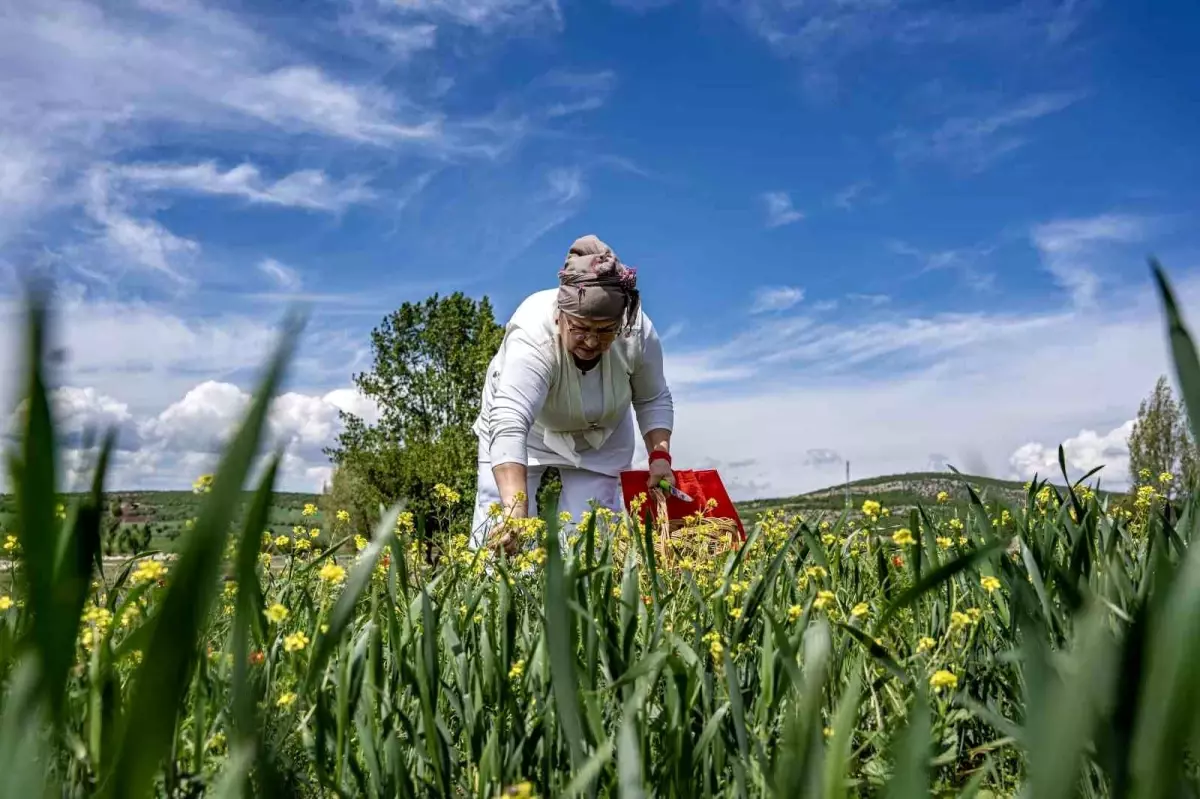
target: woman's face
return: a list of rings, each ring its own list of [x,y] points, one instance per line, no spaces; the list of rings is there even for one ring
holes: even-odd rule
[[[560,312],[559,317],[560,332],[570,353],[581,360],[589,361],[600,357],[610,346],[617,334],[620,324],[620,319],[602,320],[585,319]]]

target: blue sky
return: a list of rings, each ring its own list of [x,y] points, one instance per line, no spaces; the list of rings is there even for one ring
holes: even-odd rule
[[[1187,300],[1200,297],[1195,216],[1200,200],[1200,88],[1195,5],[1098,2],[932,3],[891,0],[614,0],[607,2],[496,0],[330,0],[300,5],[147,0],[121,4],[15,0],[0,21],[0,377],[13,386],[19,273],[48,270],[60,286],[65,362],[55,403],[69,431],[108,422],[123,431],[117,481],[126,486],[183,486],[206,467],[241,408],[287,304],[303,300],[312,311],[308,335],[273,427],[289,448],[285,487],[319,487],[339,407],[368,413],[350,378],[369,364],[368,331],[401,302],[456,290],[491,298],[502,318],[528,293],[550,285],[572,239],[595,232],[639,271],[646,308],[663,334],[677,404],[679,465],[717,466],[738,496],[784,494],[837,482],[849,458],[855,476],[944,466],[1008,477],[1047,472],[1062,441],[1076,469],[1106,463],[1105,480],[1122,483],[1127,425],[1167,362],[1144,256],[1160,255]]]

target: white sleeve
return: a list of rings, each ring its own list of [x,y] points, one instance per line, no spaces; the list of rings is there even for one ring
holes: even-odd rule
[[[505,345],[505,356],[499,372],[490,415],[490,461],[493,466],[505,463],[519,463],[527,466],[527,442],[530,429],[547,396],[551,379],[552,365],[545,351],[523,330],[516,328],[511,332]]]
[[[644,330],[643,355],[631,377],[633,398],[632,402],[642,435],[653,429],[672,430],[674,421],[673,399],[663,371],[663,354],[661,342],[648,318],[643,318]]]

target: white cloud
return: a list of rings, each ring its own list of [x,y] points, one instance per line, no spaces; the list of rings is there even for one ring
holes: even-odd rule
[[[896,254],[915,259],[921,264],[920,274],[936,271],[952,271],[958,273],[966,286],[977,291],[989,290],[994,286],[995,274],[983,267],[987,259],[996,250],[994,245],[981,245],[930,251],[924,251],[902,241],[891,241],[888,248]]]
[[[777,287],[764,287],[756,290],[752,313],[778,312],[790,309],[803,300],[805,291],[801,288],[790,286],[781,286]]]
[[[1170,372],[1160,306],[1148,279],[1140,289],[1115,292],[1090,309],[1073,306],[1039,312],[914,316],[893,312],[863,326],[858,315],[841,320],[774,319],[756,324],[722,344],[703,350],[667,351],[667,373],[677,400],[674,448],[680,469],[709,457],[730,463],[753,459],[755,465],[728,469],[727,479],[761,484],[758,496],[786,496],[841,481],[818,467],[809,450],[832,450],[851,462],[853,478],[927,469],[932,453],[965,471],[1024,480],[1030,464],[1043,464],[1060,441],[1067,443],[1076,477],[1100,462],[1108,463],[1103,478],[1105,486],[1118,487],[1121,431],[1159,375]],[[1200,307],[1200,277],[1178,268],[1171,273],[1182,308]],[[671,365],[679,360],[692,366],[689,383],[676,385]],[[733,380],[723,380],[722,370],[739,370]]]
[[[1097,467],[1104,467],[1089,483],[1097,479],[1104,485],[1115,488],[1125,487],[1130,484],[1128,439],[1132,432],[1135,421],[1132,419],[1103,435],[1091,430],[1082,430],[1075,436],[1061,442],[1070,479],[1074,481]],[[1009,465],[1016,476],[1025,480],[1051,478],[1056,482],[1061,482],[1061,469],[1058,458],[1058,445],[1030,442],[1019,447],[1009,458]]]
[[[767,226],[773,228],[794,223],[804,218],[804,213],[794,208],[790,197],[786,192],[774,191],[763,193],[762,198],[767,214]]]
[[[911,162],[936,161],[947,163],[974,173],[981,172],[992,166],[1004,156],[1027,144],[1030,136],[1022,131],[1029,124],[1049,115],[1060,112],[1082,99],[1081,93],[1036,93],[1010,105],[982,114],[952,117],[931,131],[919,132],[902,128],[888,136],[898,160]]]
[[[396,101],[390,94],[380,89],[364,86],[350,86],[332,79],[316,66],[285,66],[264,74],[246,76],[222,97],[225,104],[254,118],[287,129],[308,130],[354,141],[384,144],[391,142],[429,140],[439,136],[440,120],[430,119],[409,123],[395,121]]]
[[[394,4],[396,11],[409,14],[420,14],[436,19],[444,19],[461,25],[488,31],[503,29],[523,28],[550,23],[557,27],[561,25],[561,13],[556,0],[405,0]]]
[[[302,285],[302,280],[295,270],[273,258],[266,258],[258,263],[258,269],[273,280],[280,288],[286,291],[298,291]]]
[[[1152,226],[1151,220],[1137,216],[1117,214],[1106,214],[1088,218],[1066,219],[1035,226],[1031,232],[1031,239],[1041,254],[1043,263],[1063,288],[1069,292],[1074,303],[1081,306],[1093,305],[1102,280],[1097,267],[1102,264],[1108,245],[1138,242],[1143,240]]]
[[[849,185],[838,191],[834,197],[834,204],[844,210],[851,210],[858,202],[864,192],[871,187],[870,181],[860,181]]]
[[[564,205],[575,203],[584,198],[587,190],[582,170],[576,167],[554,169],[549,172],[547,180],[552,199]]]
[[[797,58],[809,66],[818,82],[836,80],[831,70],[845,60],[886,46],[903,55],[916,57],[927,53],[930,47],[966,46],[999,49],[1010,52],[1017,47],[1058,46],[1075,28],[1085,9],[1071,0],[1061,3],[1020,3],[1003,6],[995,4],[970,9],[934,4],[919,5],[891,0],[816,0],[800,3],[793,0],[722,0],[721,4],[780,55]]]
[[[200,251],[200,245],[195,241],[177,236],[153,219],[137,219],[125,211],[122,198],[112,196],[106,179],[101,173],[93,173],[89,182],[90,195],[87,204],[87,212],[90,218],[101,226],[99,245],[108,255],[106,263],[110,270],[120,273],[132,266],[170,277],[176,283],[191,283],[191,278],[184,273]]]
[[[341,183],[331,179],[321,170],[299,170],[272,182],[264,179],[257,166],[245,162],[223,172],[213,160],[194,164],[131,164],[115,167],[110,171],[118,179],[145,191],[175,191],[238,197],[257,203],[338,212],[351,205],[373,199],[376,195],[357,178]]]

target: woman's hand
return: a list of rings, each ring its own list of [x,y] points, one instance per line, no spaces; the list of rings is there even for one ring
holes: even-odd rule
[[[676,479],[670,463],[662,459],[655,459],[650,462],[648,469],[649,474],[648,481],[648,487],[652,489],[660,489],[660,481],[665,479],[672,486],[676,485]]]

